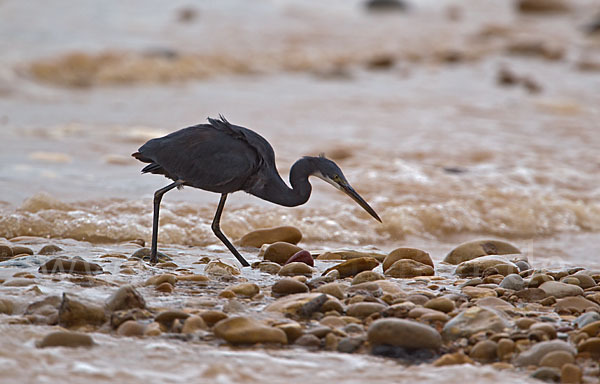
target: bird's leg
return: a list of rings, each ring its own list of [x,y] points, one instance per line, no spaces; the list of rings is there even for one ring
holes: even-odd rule
[[[150,262],[154,264],[158,262],[157,251],[158,228],[159,220],[159,209],[163,194],[181,185],[181,182],[177,181],[169,185],[154,192],[154,201],[153,224],[152,238],[151,253],[151,258]]]
[[[221,195],[219,204],[212,223],[211,227],[214,233],[226,246],[244,267],[249,266],[249,264],[230,242],[225,235],[221,232],[220,225],[220,220],[221,216],[227,196],[227,194],[225,193]]]

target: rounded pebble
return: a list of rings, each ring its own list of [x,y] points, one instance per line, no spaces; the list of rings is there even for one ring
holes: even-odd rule
[[[290,226],[283,226],[256,230],[248,233],[241,238],[239,242],[240,246],[247,246],[259,248],[264,244],[271,244],[277,242],[285,242],[293,244],[297,244],[302,238],[302,233],[297,228]]]
[[[380,319],[373,322],[368,330],[368,339],[370,344],[374,347],[382,345],[388,345],[412,349],[432,349],[436,350],[440,348],[442,341],[440,334],[434,328],[417,322],[400,319]]]
[[[36,343],[38,348],[55,347],[69,347],[73,348],[78,347],[91,347],[95,344],[91,336],[84,333],[64,331],[57,331],[48,334],[40,341]]]

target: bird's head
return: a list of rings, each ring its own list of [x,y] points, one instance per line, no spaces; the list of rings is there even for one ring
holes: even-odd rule
[[[376,212],[369,205],[354,189],[349,183],[345,177],[342,171],[336,163],[329,159],[325,158],[323,154],[318,157],[310,158],[314,163],[315,171],[313,175],[325,181],[346,194],[350,197],[373,217],[381,223],[381,220]]]

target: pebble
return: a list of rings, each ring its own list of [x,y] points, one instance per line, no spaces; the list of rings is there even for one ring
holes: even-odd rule
[[[287,344],[287,337],[285,332],[279,328],[268,326],[253,318],[247,317],[232,317],[220,321],[213,326],[213,331],[216,336],[225,340],[231,344],[237,345],[242,344],[270,343],[281,344]]]
[[[258,269],[262,272],[274,275],[279,273],[281,267],[279,264],[272,262],[260,262],[258,265]]]
[[[230,290],[234,292],[236,296],[241,296],[250,298],[256,295],[260,292],[260,289],[258,285],[254,283],[241,283],[236,285],[235,285],[228,288]]]
[[[510,326],[510,322],[499,312],[491,308],[477,307],[470,307],[460,313],[445,324],[442,331],[443,339],[453,340],[462,337],[467,337],[476,333],[483,331],[501,332]]]
[[[489,363],[497,359],[497,352],[498,346],[496,342],[489,340],[481,340],[474,345],[469,354],[470,357],[474,360],[483,363]]]
[[[434,328],[414,321],[388,318],[384,319],[375,320],[370,326],[367,333],[369,343],[375,348],[382,345],[388,345],[412,349],[431,349],[436,350],[440,348],[442,343],[442,339],[440,335]]]
[[[186,334],[191,334],[197,331],[202,330],[207,330],[208,328],[205,322],[201,316],[195,315],[191,315],[184,321],[181,333]]]
[[[57,332],[52,332],[46,335],[42,340],[37,342],[36,344],[38,348],[55,347],[69,347],[73,348],[80,347],[91,347],[95,345],[94,341],[90,335],[84,333],[64,331],[55,331]]]
[[[53,244],[50,244],[43,246],[38,253],[40,255],[49,255],[58,253],[63,251],[64,250],[60,247]]]
[[[552,351],[546,354],[540,361],[539,366],[545,366],[557,368],[561,368],[564,364],[571,363],[575,363],[575,358],[571,353],[564,351]]]
[[[304,276],[311,277],[315,270],[307,264],[300,262],[293,262],[283,266],[279,271],[278,275],[283,276]]]
[[[353,285],[361,284],[361,283],[373,281],[384,280],[385,278],[384,276],[376,272],[372,271],[368,270],[370,271],[363,271],[359,273],[355,276],[354,277],[351,283]]]
[[[53,258],[42,265],[37,271],[41,273],[64,273],[87,274],[98,274],[104,272],[101,266],[97,264],[78,259],[73,259]]]
[[[562,366],[560,379],[562,384],[578,384],[583,382],[583,374],[581,369],[576,365],[572,363],[567,363]]]
[[[510,274],[506,276],[505,276],[499,285],[500,287],[513,290],[518,291],[523,289],[525,284],[523,279],[520,275],[516,274]]]
[[[483,256],[470,260],[462,262],[456,267],[455,273],[461,277],[482,276],[486,269],[494,267],[500,274],[506,275],[519,272],[518,268],[515,264],[500,256],[490,255],[492,256]]]
[[[211,327],[218,322],[228,317],[224,312],[216,310],[207,310],[200,313],[200,316],[209,327]]]
[[[583,289],[577,286],[563,283],[555,281],[546,281],[538,287],[545,292],[547,296],[553,296],[557,299],[570,296],[577,296],[583,294]]]
[[[317,292],[325,293],[337,298],[337,299],[341,300],[345,298],[345,288],[342,284],[334,282],[330,283],[328,283],[321,286],[316,289]]]
[[[588,312],[584,313],[575,319],[574,322],[577,326],[581,329],[592,323],[597,323],[598,325],[597,326],[599,330],[600,328],[600,313],[599,313],[592,311],[593,312]]]
[[[333,329],[334,328],[342,328],[346,326],[346,321],[338,316],[327,316],[322,319],[318,322],[323,326],[325,326]]]
[[[554,281],[554,280],[551,276],[544,274],[534,274],[529,280],[527,286],[530,288],[536,288],[538,287],[545,282],[550,281]]]
[[[175,285],[177,281],[177,276],[173,274],[169,273],[163,273],[165,274],[156,275],[151,277],[147,279],[144,283],[145,286],[151,286],[149,285],[157,286],[162,284],[166,282],[172,285]]]
[[[362,345],[365,341],[363,337],[344,337],[338,342],[337,351],[343,353],[353,353],[357,351]]]
[[[312,334],[305,334],[295,340],[295,344],[301,346],[309,348],[316,348],[320,347],[321,343],[321,340],[316,336]]]
[[[11,287],[22,287],[31,285],[36,284],[36,281],[32,279],[26,278],[15,278],[7,280],[5,282],[1,284],[2,286]]]
[[[498,341],[497,346],[497,355],[500,360],[504,361],[508,361],[512,358],[515,347],[515,343],[512,339],[504,338]]]
[[[300,250],[302,251],[297,252],[286,261],[285,264],[288,264],[294,262],[301,262],[306,264],[312,267],[314,266],[314,260],[312,256],[309,251],[304,250]]]
[[[434,361],[432,365],[435,367],[438,367],[451,365],[474,364],[475,362],[461,351],[442,355],[441,357]]]
[[[144,333],[144,336],[151,337],[161,336],[162,332],[160,328],[160,324],[155,322],[152,322],[146,326]]]
[[[584,290],[588,288],[595,287],[596,285],[595,280],[590,276],[584,273],[584,271],[580,271],[570,276],[579,280],[579,284],[578,285]]]
[[[557,351],[564,351],[573,355],[577,354],[575,348],[568,343],[560,340],[543,341],[536,344],[528,350],[521,353],[514,359],[513,363],[517,366],[522,367],[520,366],[538,365],[543,357],[550,352]]]
[[[130,337],[140,337],[144,335],[145,330],[146,326],[134,320],[129,320],[124,322],[118,327],[117,332],[118,335]]]
[[[205,273],[210,275],[217,276],[233,276],[241,274],[240,270],[236,267],[226,263],[220,260],[216,259],[217,260],[211,260],[206,266],[204,270]]]
[[[179,310],[166,310],[161,312],[155,316],[154,321],[162,325],[168,330],[172,327],[173,323],[178,319],[184,320],[191,316],[190,314]]]
[[[515,296],[528,302],[530,302],[544,299],[546,296],[546,292],[541,289],[537,288],[525,288],[525,289],[518,291],[514,293]]]
[[[497,240],[478,240],[464,243],[455,248],[447,254],[443,261],[450,264],[457,264],[477,258],[481,256],[492,255],[519,254],[521,253],[519,249],[513,245],[509,243]]]
[[[200,285],[204,285],[210,281],[210,280],[211,279],[206,276],[198,274],[189,274],[185,275],[181,275],[177,276],[177,281],[182,282],[190,282],[195,283]]]
[[[555,311],[559,313],[564,311],[568,311],[582,313],[589,309],[596,311],[600,311],[600,305],[597,304],[581,296],[571,296],[560,299],[558,299],[555,307]]]
[[[274,262],[280,265],[284,265],[291,257],[303,249],[293,244],[287,242],[283,242],[279,241],[269,245],[265,249],[262,255],[259,252],[259,257],[262,256],[264,260]]]
[[[282,226],[256,230],[248,233],[241,238],[239,242],[240,246],[246,246],[259,248],[264,244],[272,244],[278,242],[285,242],[293,244],[297,244],[302,238],[302,234],[299,229],[291,226]]]
[[[267,311],[280,312],[280,313],[298,316],[300,311],[302,307],[313,300],[319,298],[324,294],[317,292],[312,292],[310,293],[303,293],[288,295],[280,298],[268,305],[264,310]],[[326,296],[330,299],[338,300],[330,296]]]
[[[549,339],[555,339],[557,336],[557,332],[555,328],[552,324],[548,323],[536,323],[529,327],[530,331],[534,332],[538,331],[544,333],[548,338]]]
[[[304,334],[304,330],[300,324],[296,322],[291,322],[289,323],[279,324],[275,327],[282,330],[286,334],[288,343],[293,343],[300,337]]]
[[[274,296],[278,297],[287,295],[292,294],[308,292],[309,290],[307,285],[295,279],[291,278],[283,278],[275,283],[272,287],[272,292]]]
[[[438,297],[428,300],[424,305],[425,309],[426,308],[432,309],[446,313],[453,311],[455,308],[455,302],[445,297]]]
[[[470,298],[473,299],[489,297],[497,297],[497,294],[495,290],[488,288],[477,287],[473,287],[467,286],[462,289],[462,292]]]
[[[146,247],[137,250],[132,254],[131,258],[134,259],[139,259],[145,261],[150,261],[151,257],[151,249]],[[157,257],[159,262],[163,262],[173,260],[169,256],[161,252],[157,252]]]
[[[383,311],[387,307],[384,305],[379,303],[373,302],[362,302],[349,305],[346,311],[346,315],[363,319],[369,316],[374,313],[378,313]]]
[[[578,345],[578,350],[581,354],[582,353],[586,352],[590,354],[595,358],[596,358],[600,357],[600,337],[590,337]]]
[[[530,377],[543,381],[548,382],[558,382],[560,379],[560,370],[556,368],[548,367],[539,367],[532,373],[531,373]]]
[[[351,259],[329,268],[322,274],[324,276],[331,271],[334,270],[338,271],[341,279],[352,276],[354,276],[362,271],[371,270],[380,264],[375,258],[371,257],[361,257],[357,258]]]
[[[174,287],[171,283],[167,282],[165,282],[155,287],[155,289],[157,292],[168,293],[172,293],[174,289]]]
[[[12,314],[14,309],[14,305],[12,301],[8,299],[4,298],[0,298],[0,314],[5,314],[10,315]]]
[[[429,266],[432,268],[435,268],[433,262],[430,256],[427,252],[418,249],[412,248],[397,248],[391,252],[387,255],[383,262],[383,268],[384,272],[390,267],[397,261],[403,259],[410,259]]]
[[[59,324],[65,328],[78,327],[86,325],[99,326],[108,321],[104,308],[100,306],[77,297],[72,294],[63,293],[62,301],[59,308],[58,319]]]
[[[385,275],[389,277],[400,278],[410,278],[420,276],[434,276],[434,269],[430,266],[416,261],[411,259],[400,259],[392,264],[385,272]]]
[[[6,245],[4,245],[0,244],[0,261],[3,261],[11,259],[13,256],[12,248]]]
[[[506,301],[496,297],[485,297],[480,299],[476,300],[476,305],[480,307],[485,307],[497,309],[502,310],[507,310],[514,309],[514,306],[510,303]]]
[[[32,255],[34,254],[33,250],[27,247],[18,245],[11,246],[13,255],[21,255],[23,254]]]
[[[348,250],[339,250],[337,251],[331,251],[325,252],[317,256],[317,260],[349,260],[358,258],[369,257],[375,258],[377,261],[382,262],[387,255],[374,252],[364,252]]]
[[[138,308],[142,309],[146,308],[146,303],[142,295],[130,285],[126,285],[119,288],[114,294],[110,296],[106,302],[105,306],[107,310],[113,312],[119,310],[125,310],[129,309]]]

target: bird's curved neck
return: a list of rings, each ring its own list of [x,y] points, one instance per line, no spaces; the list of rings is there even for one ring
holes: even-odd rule
[[[256,193],[252,192],[256,196],[279,205],[290,207],[297,206],[303,204],[309,199],[312,188],[308,180],[309,176],[315,173],[316,169],[313,162],[308,158],[302,158],[294,163],[290,171],[290,175],[289,179],[292,188],[288,187],[278,174],[276,170],[272,170],[275,174],[267,184]]]

